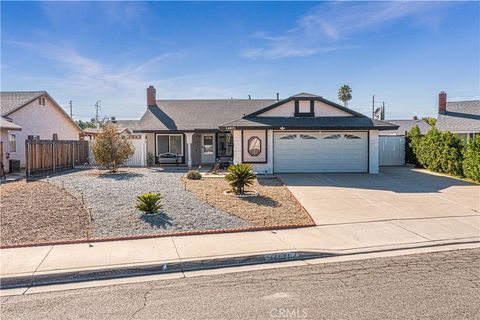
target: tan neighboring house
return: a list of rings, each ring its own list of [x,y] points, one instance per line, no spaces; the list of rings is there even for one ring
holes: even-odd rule
[[[13,129],[3,129],[3,120],[2,123],[2,138],[6,130],[8,145],[3,144],[3,153],[11,160],[20,160],[20,167],[25,167],[25,141],[28,139],[40,139],[50,140],[54,139],[63,140],[79,140],[82,130],[75,122],[53,98],[45,91],[19,91],[15,92],[0,92],[0,98],[1,116],[6,117],[15,124],[21,127],[20,131]]]

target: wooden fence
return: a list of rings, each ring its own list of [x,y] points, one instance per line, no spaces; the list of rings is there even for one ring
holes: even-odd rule
[[[67,140],[26,140],[26,171],[27,177],[50,173],[54,173],[58,171],[70,169],[76,166],[88,163],[89,155],[89,147],[87,141]]]

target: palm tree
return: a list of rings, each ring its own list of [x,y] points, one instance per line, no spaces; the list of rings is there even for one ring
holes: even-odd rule
[[[343,103],[344,101],[344,106],[347,107],[348,105],[348,101],[352,99],[352,94],[351,96],[352,90],[348,85],[344,85],[340,87],[338,91],[338,97]]]

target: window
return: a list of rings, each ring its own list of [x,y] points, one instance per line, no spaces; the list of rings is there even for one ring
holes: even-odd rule
[[[53,140],[58,140],[58,134],[57,133],[53,133]]]
[[[219,133],[217,137],[218,141],[217,142],[218,146],[217,147],[218,156],[229,156],[229,157],[233,156],[233,137],[231,133]]]
[[[301,139],[318,139],[315,137],[310,135],[302,134],[300,136]]]
[[[323,138],[325,139],[339,139],[341,135],[339,134],[333,134],[335,135],[330,135]]]
[[[44,97],[40,97],[38,101],[39,104],[45,106],[45,98]]]
[[[177,135],[157,135],[157,155],[161,155],[164,154],[169,153],[181,156],[183,156],[183,136],[179,134]]]
[[[314,100],[296,100],[295,103],[295,112],[294,116],[297,117],[314,117]]]
[[[206,154],[213,154],[214,149],[213,142],[213,136],[203,136],[203,153]]]
[[[296,135],[294,134],[290,135],[289,135],[281,137],[280,139],[287,140],[295,139],[296,137]]]
[[[28,135],[27,140],[40,140],[40,136],[38,135]]]
[[[348,134],[346,134],[344,135],[346,139],[361,139],[361,137],[354,135]]]
[[[16,152],[16,138],[15,134],[9,134],[8,137],[8,148],[9,152]]]
[[[252,156],[258,156],[261,152],[261,141],[259,137],[253,136],[248,141],[248,153]]]

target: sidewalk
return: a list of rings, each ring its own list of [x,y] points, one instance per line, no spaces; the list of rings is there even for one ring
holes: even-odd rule
[[[77,272],[79,274],[96,270],[114,270],[120,268],[154,267],[163,266],[163,271],[182,271],[188,265],[193,271],[195,261],[204,268],[214,268],[233,265],[285,261],[331,255],[340,255],[391,250],[403,248],[426,247],[442,244],[480,242],[480,216],[400,220],[330,225],[299,229],[190,236],[180,236],[148,239],[47,246],[9,249],[0,249],[1,267],[0,275],[2,279],[45,277],[65,273],[69,273],[74,279]],[[248,261],[241,257],[248,257],[254,260]]]

